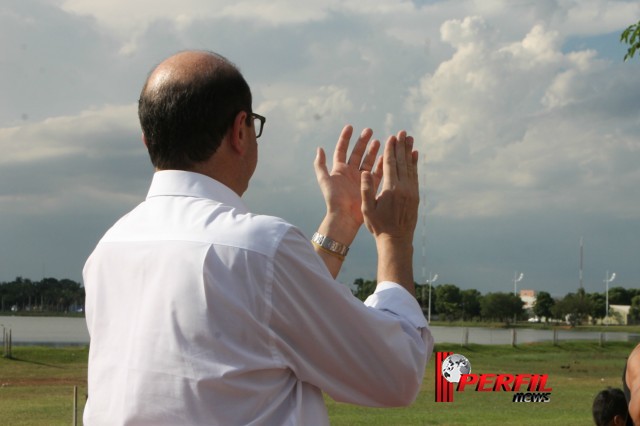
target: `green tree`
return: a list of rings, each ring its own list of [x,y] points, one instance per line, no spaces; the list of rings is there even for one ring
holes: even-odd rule
[[[631,296],[628,290],[619,286],[609,288],[609,304],[618,305],[631,305]]]
[[[637,23],[631,25],[624,30],[621,34],[620,38],[620,42],[624,43],[629,45],[627,52],[624,57],[624,61],[633,58],[636,52],[636,50],[640,49],[640,21]]]
[[[631,299],[633,299],[633,297],[640,295],[640,288],[629,288],[631,289],[627,289],[627,291]]]
[[[462,307],[462,321],[476,318],[480,318],[481,314],[481,308],[480,301],[482,297],[481,293],[475,289],[469,289],[461,291]]]
[[[426,312],[427,308],[428,300],[428,284],[416,284],[415,287],[415,296],[417,300],[423,311],[424,312]]]
[[[535,315],[539,318],[545,318],[546,323],[552,316],[552,309],[555,304],[555,300],[551,296],[549,292],[542,291],[537,294],[536,300],[533,307],[533,311]]]
[[[590,302],[590,306],[589,315],[591,316],[592,324],[596,324],[598,319],[602,319],[605,318],[607,309],[606,308],[606,301],[605,296],[601,293],[591,293],[587,296]]]
[[[487,295],[483,296],[480,302],[481,306],[481,314],[483,319],[490,321],[500,321],[509,324],[514,318],[521,318],[524,313],[523,307],[524,303],[519,297],[510,292],[506,293],[499,292],[497,293],[488,293]]]
[[[591,310],[591,301],[586,295],[584,289],[580,289],[577,293],[570,293],[556,303],[552,310],[555,317],[560,319],[567,320],[571,326],[581,325],[585,321]]]
[[[631,303],[631,307],[629,313],[629,318],[631,322],[636,323],[640,322],[640,295],[637,295],[632,298]]]
[[[448,321],[452,321],[460,317],[461,311],[462,296],[459,288],[453,284],[443,284],[435,288],[436,298],[435,306],[439,315]]]
[[[38,282],[34,282],[28,279],[17,277],[14,281],[8,282],[0,283],[0,309],[5,310],[9,310],[14,307],[20,310],[31,310],[46,311],[67,312],[71,310],[75,310],[83,306],[85,296],[84,287],[79,283],[68,279],[58,280],[54,278],[46,278]]]
[[[361,278],[357,278],[359,279],[355,279],[353,284],[355,288],[352,292],[357,298],[363,301],[374,292],[377,284],[376,280],[365,280]]]

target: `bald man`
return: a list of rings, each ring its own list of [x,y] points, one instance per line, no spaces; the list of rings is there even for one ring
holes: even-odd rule
[[[322,391],[339,401],[370,406],[401,406],[410,404],[418,393],[434,340],[413,294],[412,247],[418,204],[417,153],[413,149],[413,139],[403,131],[387,139],[381,160],[375,161],[380,144],[366,128],[348,153],[353,128],[345,126],[337,142],[331,171],[327,169],[325,153],[319,148],[313,165],[328,210],[311,241],[283,219],[251,213],[241,200],[258,163],[258,144],[266,119],[252,110],[251,90],[238,69],[228,60],[212,52],[183,51],[165,60],[150,73],[140,96],[139,117],[146,146],[155,171],[146,200],[120,219],[103,237],[85,264],[86,318],[91,338],[88,383],[88,399],[84,414],[85,425],[325,425],[329,423]],[[373,236],[378,250],[377,291],[363,304],[346,287],[335,280],[354,238],[363,222]]]

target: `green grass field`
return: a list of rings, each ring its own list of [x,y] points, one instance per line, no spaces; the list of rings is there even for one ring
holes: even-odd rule
[[[28,425],[71,425],[73,417],[74,386],[77,386],[78,424],[82,424],[81,415],[86,397],[86,382],[88,349],[84,347],[67,348],[23,347],[13,347],[13,359],[0,358],[0,424],[13,426]]]
[[[556,347],[549,344],[521,345],[515,348],[508,346],[486,346],[474,345],[464,349],[457,345],[437,345],[436,351],[449,351],[464,355],[471,361],[473,373],[506,373],[549,374],[547,385],[553,389],[550,403],[512,403],[512,392],[471,392],[455,393],[453,403],[435,403],[434,359],[429,361],[422,390],[415,404],[408,408],[392,409],[374,409],[342,404],[326,399],[332,425],[537,425],[591,425],[591,404],[596,393],[607,386],[621,387],[621,372],[626,358],[635,343],[611,342],[600,348],[597,342],[565,342]],[[0,424],[12,425],[70,425],[73,414],[73,387],[78,386],[79,425],[86,392],[87,348],[13,347],[13,359],[0,358]]]
[[[621,373],[627,356],[636,343],[609,343],[600,348],[597,342],[567,342],[555,347],[550,344],[539,344],[521,345],[515,348],[508,346],[487,346],[473,345],[468,348],[462,348],[458,345],[437,345],[435,351],[449,351],[465,355],[472,364],[472,373],[549,374],[547,385],[553,389],[550,403],[512,403],[512,392],[472,392],[470,387],[464,392],[454,394],[454,403],[435,403],[434,366],[435,356],[430,360],[421,392],[416,402],[410,408],[396,409],[371,409],[336,403],[327,398],[332,425],[533,425],[589,425],[594,423],[591,417],[591,404],[596,394],[606,386],[621,387]]]

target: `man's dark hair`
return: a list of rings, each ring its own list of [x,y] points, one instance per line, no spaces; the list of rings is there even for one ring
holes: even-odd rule
[[[592,408],[592,412],[595,423],[598,426],[606,426],[616,415],[620,415],[623,419],[627,419],[628,415],[628,408],[626,399],[622,390],[621,389],[608,387],[597,394],[593,402]]]
[[[169,78],[153,88],[148,88],[149,78],[145,84],[140,95],[138,113],[152,164],[157,168],[163,170],[169,169],[188,170],[196,163],[204,161],[214,154],[238,113],[245,110],[250,115],[252,100],[250,88],[237,67],[225,58],[214,53],[208,52],[212,55],[211,65],[200,67],[186,78]]]

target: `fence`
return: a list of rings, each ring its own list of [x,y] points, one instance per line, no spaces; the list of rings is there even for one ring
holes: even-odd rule
[[[493,345],[513,345],[540,342],[550,342],[556,345],[563,341],[595,341],[603,345],[607,342],[614,341],[621,341],[640,342],[640,334],[624,332],[591,332],[557,329],[542,330],[538,329],[508,329],[476,327],[451,327],[435,326],[430,328],[436,342],[441,343],[460,344],[465,347],[470,344]]]

